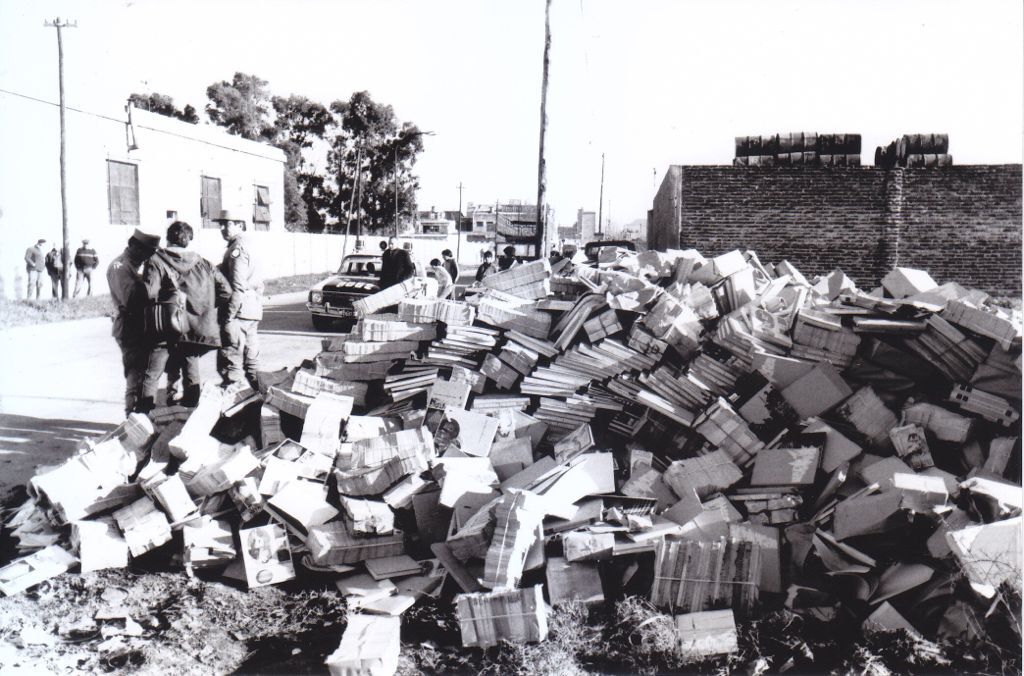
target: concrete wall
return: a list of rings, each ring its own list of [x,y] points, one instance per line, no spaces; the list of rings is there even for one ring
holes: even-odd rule
[[[939,282],[953,280],[995,293],[1019,294],[1021,289],[1021,165],[959,166],[938,169],[818,168],[736,168],[729,166],[672,166],[655,198],[648,238],[650,248],[695,247],[707,256],[742,247],[755,249],[764,261],[789,260],[807,274],[819,274],[840,267],[863,287],[872,287],[893,265],[926,268]]]

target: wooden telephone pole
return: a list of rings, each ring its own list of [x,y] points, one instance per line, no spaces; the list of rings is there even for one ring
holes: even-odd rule
[[[597,224],[597,231],[596,235],[598,240],[603,239],[603,224],[602,220],[603,212],[603,190],[605,167],[605,155],[603,152],[602,155],[601,178],[599,197],[599,208]]]
[[[457,187],[459,194],[459,207],[456,226],[457,244],[457,248],[455,260],[457,265],[459,264],[461,251],[461,241],[462,237],[461,233],[462,211],[461,213],[462,205],[462,195],[464,187],[461,181]]]
[[[546,106],[549,75],[549,57],[551,44],[550,17],[551,0],[546,0],[545,9],[545,43],[543,57],[542,91],[540,121],[539,161],[538,166],[538,194],[536,210],[535,247],[537,257],[543,257],[546,213],[545,205],[546,193],[546,163],[544,154],[547,123]]]
[[[70,254],[70,239],[68,229],[67,202],[66,193],[66,137],[64,83],[62,29],[77,27],[77,21],[73,23],[63,21],[58,17],[52,22],[44,22],[44,26],[56,28],[58,49],[59,85],[60,152],[60,186],[62,217],[62,236],[63,240],[62,253],[63,265],[61,285],[62,300],[67,300],[69,296],[70,269],[71,265]]]

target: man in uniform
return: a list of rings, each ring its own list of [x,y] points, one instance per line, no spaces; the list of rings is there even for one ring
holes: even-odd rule
[[[25,257],[28,287],[27,288],[27,299],[32,299],[34,289],[35,298],[39,299],[41,294],[42,284],[42,274],[45,270],[45,255],[43,252],[43,246],[46,241],[45,239],[39,239],[36,244],[26,250]]]
[[[128,242],[127,248],[111,262],[106,271],[107,281],[116,312],[113,322],[112,334],[121,350],[124,374],[126,382],[125,401],[126,416],[134,410],[140,396],[141,386],[147,365],[149,350],[142,337],[142,318],[147,299],[146,291],[141,277],[140,268],[158,249],[161,237],[148,234],[136,229]]]
[[[77,297],[81,289],[83,279],[86,284],[86,289],[87,296],[91,296],[91,276],[98,265],[99,259],[96,250],[89,246],[89,239],[83,239],[81,247],[77,250],[73,261],[76,269],[76,278],[73,296]]]
[[[218,353],[217,367],[225,385],[242,381],[243,374],[253,388],[259,390],[260,382],[258,377],[259,363],[258,323],[263,317],[262,297],[263,283],[256,263],[246,244],[244,236],[245,222],[234,218],[228,210],[223,210],[215,221],[219,223],[222,236],[228,243],[220,269],[229,284],[231,294],[221,317],[221,334],[222,346]]]

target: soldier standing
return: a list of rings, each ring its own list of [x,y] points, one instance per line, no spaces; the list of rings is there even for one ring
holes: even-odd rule
[[[106,276],[111,296],[116,308],[113,324],[112,334],[121,350],[124,373],[126,382],[125,401],[126,416],[134,410],[138,401],[150,351],[142,337],[142,318],[147,299],[147,294],[141,277],[140,268],[156,251],[160,243],[160,237],[144,233],[137,228],[128,241],[128,247],[111,262],[107,269]]]
[[[223,309],[220,323],[222,346],[218,353],[217,367],[225,385],[241,382],[244,375],[254,389],[259,389],[259,361],[258,324],[263,315],[262,299],[263,283],[255,261],[244,239],[245,222],[234,218],[228,210],[222,210],[218,218],[213,219],[220,224],[221,233],[228,244],[220,268],[231,290],[230,299]]]

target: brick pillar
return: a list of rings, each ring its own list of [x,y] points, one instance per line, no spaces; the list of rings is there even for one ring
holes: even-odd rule
[[[886,171],[883,188],[885,193],[885,212],[876,270],[879,280],[893,268],[899,265],[901,232],[904,226],[903,208],[904,204],[903,188],[904,184],[904,169],[899,167]]]

